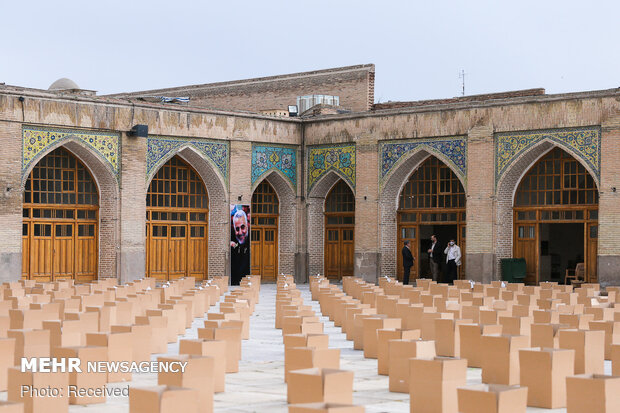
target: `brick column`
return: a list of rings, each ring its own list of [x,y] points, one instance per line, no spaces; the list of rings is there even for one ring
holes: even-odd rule
[[[251,183],[251,142],[246,140],[230,140],[230,202],[236,204],[245,204],[250,205],[252,196]],[[241,195],[241,200],[238,199]]]
[[[308,267],[309,263],[307,235],[308,237],[308,224],[306,210],[307,206],[304,194],[306,187],[305,152],[302,144],[298,147],[296,155],[297,163],[297,178],[295,199],[296,217],[296,225],[297,231],[294,237],[295,246],[294,265],[294,275],[296,283],[307,283],[309,279]],[[280,231],[286,230],[281,228]]]
[[[146,256],[145,240],[146,202],[147,185],[146,180],[146,162],[147,142],[146,138],[128,137],[124,132],[121,136],[122,145],[121,182],[121,201],[120,222],[121,228],[120,247],[118,251],[119,259],[119,271],[120,281],[124,283],[144,277]]]
[[[493,128],[489,126],[478,126],[470,130],[468,135],[467,164],[467,186],[466,191],[467,195],[466,210],[466,278],[487,283],[497,278],[494,269],[495,256],[494,251],[493,211],[494,207],[494,173]]]
[[[601,171],[599,193],[599,227],[598,250],[598,279],[602,286],[615,285],[620,285],[620,161],[620,113],[610,119],[602,125],[601,146]]]
[[[355,276],[360,277],[369,282],[376,282],[378,278],[381,255],[379,251],[379,231],[378,224],[379,220],[378,203],[378,171],[377,167],[378,157],[378,145],[376,139],[372,136],[361,136],[356,145],[356,176],[355,205],[355,237],[354,272]]]
[[[22,207],[23,197],[21,177],[22,146],[21,137],[21,124],[16,122],[2,122],[0,124],[0,143],[2,147],[2,162],[0,166],[0,282],[20,280],[22,268]]]

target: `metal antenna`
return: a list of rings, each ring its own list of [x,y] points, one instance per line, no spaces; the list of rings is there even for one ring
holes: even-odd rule
[[[460,75],[459,73],[459,78],[462,79],[462,96],[465,96],[465,78],[466,72],[465,74],[464,70],[461,70]]]

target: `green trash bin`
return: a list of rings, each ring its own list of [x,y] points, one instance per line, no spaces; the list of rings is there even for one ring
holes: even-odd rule
[[[501,270],[502,274],[501,276],[502,280],[512,283],[520,283],[524,281],[526,274],[526,262],[524,258],[506,258],[501,260]]]

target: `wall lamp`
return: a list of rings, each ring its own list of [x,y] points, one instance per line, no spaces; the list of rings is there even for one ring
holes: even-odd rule
[[[148,125],[138,124],[133,126],[131,130],[127,133],[128,136],[133,137],[140,137],[144,138],[148,137]]]

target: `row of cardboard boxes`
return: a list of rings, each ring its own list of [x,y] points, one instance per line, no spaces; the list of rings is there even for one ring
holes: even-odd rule
[[[411,412],[525,412],[526,406],[549,408],[568,407],[568,412],[583,412],[584,402],[591,412],[611,412],[616,403],[620,403],[620,377],[603,376],[605,355],[612,360],[614,375],[620,367],[620,346],[616,345],[620,328],[615,309],[616,291],[610,290],[607,296],[601,296],[598,285],[589,285],[573,291],[572,287],[548,283],[534,287],[517,284],[494,283],[490,285],[457,282],[455,286],[441,285],[428,280],[418,280],[417,286],[405,286],[392,279],[381,279],[378,286],[353,277],[343,278],[343,290],[322,277],[311,277],[310,286],[312,297],[320,302],[322,312],[346,333],[347,339],[353,340],[355,349],[363,350],[365,357],[378,359],[378,373],[389,376],[389,391],[410,393]],[[467,367],[482,367],[482,385],[466,386]],[[591,388],[596,388],[608,396],[593,402],[589,401]],[[493,401],[496,410],[480,407],[489,400]]]
[[[27,412],[67,412],[69,404],[105,403],[107,392],[89,392],[79,393],[67,391],[68,386],[84,389],[102,389],[109,383],[128,381],[132,379],[131,371],[111,371],[53,372],[24,370],[20,364],[22,358],[31,359],[50,358],[55,359],[78,358],[83,367],[90,362],[149,363],[152,354],[167,353],[168,343],[175,343],[196,317],[204,317],[210,306],[215,305],[228,287],[228,277],[216,277],[196,285],[194,278],[179,279],[157,286],[154,279],[145,279],[122,285],[116,285],[116,280],[102,280],[89,284],[74,285],[71,281],[48,283],[35,283],[28,281],[4,284],[1,288],[3,299],[0,303],[0,324],[5,327],[0,330],[0,388],[8,391],[8,401],[22,403],[9,408],[22,408]],[[237,299],[230,302],[220,303],[221,318],[226,318],[228,313],[236,312]],[[55,398],[37,389],[57,389]],[[23,392],[24,386],[36,390],[31,392]]]
[[[214,393],[225,392],[225,374],[230,373],[237,373],[242,355],[241,341],[249,338],[249,328],[250,318],[259,299],[260,287],[260,275],[251,275],[242,279],[240,286],[226,296],[220,306],[220,313],[208,313],[203,328],[197,328],[198,339],[180,339],[179,344],[179,355],[169,355],[157,357],[160,362],[186,362],[185,372],[159,372],[157,386],[145,387],[132,387],[129,391],[129,413],[212,413],[214,409]],[[234,311],[223,311],[231,303]]]
[[[277,280],[275,327],[282,330],[285,353],[284,379],[287,384],[287,401],[289,405],[289,413],[364,413],[364,407],[353,405],[353,386],[354,372],[340,369],[340,349],[329,349],[329,336],[324,333],[324,326],[310,304],[305,306],[300,290],[297,289],[292,276],[280,275]]]

